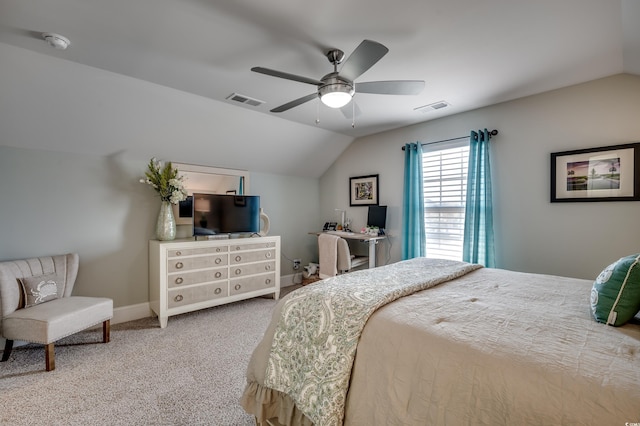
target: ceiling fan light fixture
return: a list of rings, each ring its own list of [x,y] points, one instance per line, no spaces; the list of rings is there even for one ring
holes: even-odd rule
[[[349,103],[352,99],[353,95],[355,92],[352,85],[346,83],[340,82],[338,83],[327,84],[319,88],[318,93],[323,104],[331,108],[341,108]]]

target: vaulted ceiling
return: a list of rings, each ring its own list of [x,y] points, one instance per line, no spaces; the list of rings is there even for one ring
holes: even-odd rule
[[[299,124],[311,126],[353,138],[469,110],[623,72],[640,74],[640,1],[631,0],[541,0],[535,1],[491,0],[326,0],[322,1],[292,0],[255,1],[251,0],[0,0],[0,43],[146,81]],[[342,49],[348,57],[365,38],[384,44],[390,51],[355,82],[383,80],[424,80],[426,84],[421,94],[405,96],[356,93],[354,98],[358,112],[354,122],[341,111],[327,108],[316,99],[282,113],[271,113],[270,109],[316,91],[315,86],[250,72],[255,65],[317,79],[333,70],[325,55],[330,48]],[[72,45],[65,51],[50,48],[41,37],[42,32],[56,32],[70,39]],[[233,93],[265,102],[256,107],[226,98]],[[448,106],[437,110],[424,106],[444,101]]]

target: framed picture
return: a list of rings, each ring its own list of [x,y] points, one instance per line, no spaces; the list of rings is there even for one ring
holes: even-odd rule
[[[378,205],[378,179],[379,175],[374,175],[354,177],[350,177],[350,206]]]
[[[551,153],[551,202],[619,201],[640,201],[640,142],[628,144],[570,151]]]

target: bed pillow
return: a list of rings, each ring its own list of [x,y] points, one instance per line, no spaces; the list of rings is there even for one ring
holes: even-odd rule
[[[20,278],[20,282],[23,288],[24,306],[26,308],[40,304],[52,300],[57,299],[58,295],[58,287],[61,282],[57,274],[49,274],[45,275]]]
[[[603,270],[594,282],[591,293],[591,309],[596,321],[619,327],[632,319],[640,310],[640,254],[635,254],[620,259]]]

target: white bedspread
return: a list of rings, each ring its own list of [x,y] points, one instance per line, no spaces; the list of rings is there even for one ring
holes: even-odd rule
[[[484,268],[450,282],[402,298],[381,308],[371,316],[361,336],[353,369],[345,416],[346,425],[621,425],[640,421],[640,326],[635,323],[616,328],[595,322],[590,315],[589,300],[592,281],[514,272]]]
[[[348,384],[360,334],[368,318],[376,309],[399,298],[459,277],[482,266],[453,261],[418,258],[371,270],[361,271],[338,277],[298,290],[283,302],[282,310],[274,333],[263,385],[289,395],[301,411],[317,425],[336,426],[342,423]]]

